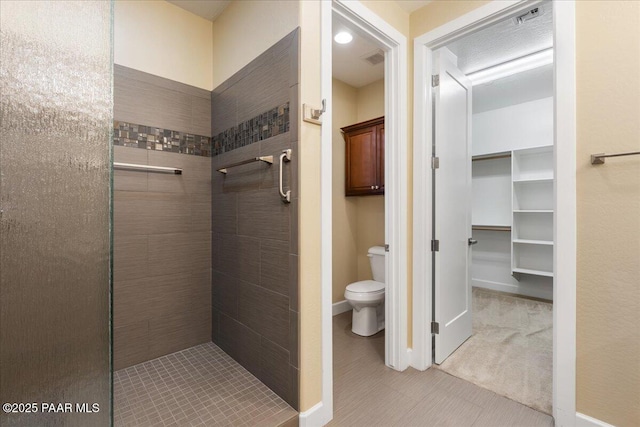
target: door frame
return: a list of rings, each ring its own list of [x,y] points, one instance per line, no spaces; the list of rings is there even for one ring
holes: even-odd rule
[[[385,239],[390,248],[386,258],[387,279],[385,300],[385,364],[399,371],[405,370],[409,365],[409,355],[407,345],[407,286],[408,216],[406,209],[408,202],[407,120],[408,100],[407,85],[408,69],[407,60],[408,42],[405,36],[379,16],[358,1],[334,0],[321,2],[320,46],[321,50],[321,97],[326,100],[327,113],[322,116],[321,140],[321,289],[322,401],[304,413],[300,414],[300,425],[324,425],[333,418],[332,302],[332,119],[332,17],[334,12],[348,22],[353,29],[367,36],[385,52]]]
[[[574,426],[576,422],[576,128],[575,1],[552,1],[554,44],[554,174],[554,231],[555,249],[554,253],[553,320],[553,414],[557,426]],[[432,314],[431,274],[432,268],[430,244],[432,216],[432,184],[430,163],[432,136],[432,91],[430,79],[433,67],[432,51],[457,38],[492,24],[514,13],[528,9],[540,1],[499,1],[495,0],[414,39],[414,127],[413,186],[414,190],[413,231],[413,332],[412,367],[423,371],[431,366],[432,344],[430,325]]]

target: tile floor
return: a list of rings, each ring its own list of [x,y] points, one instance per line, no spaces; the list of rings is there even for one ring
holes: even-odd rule
[[[351,333],[351,311],[333,317],[334,375],[334,418],[330,426],[398,426],[513,427],[554,426],[552,417],[435,369],[420,372],[410,368],[400,373],[384,366],[384,331],[368,338],[359,337]]]
[[[254,426],[258,425],[265,426],[297,425],[297,412],[250,373],[214,344],[210,342],[114,372],[114,426]]]

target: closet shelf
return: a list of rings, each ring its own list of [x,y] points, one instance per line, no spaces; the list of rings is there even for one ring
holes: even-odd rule
[[[548,272],[548,271],[529,269],[519,268],[515,268],[512,270],[514,274],[515,273],[528,274],[542,276],[549,277],[553,277],[553,272]]]
[[[555,242],[551,241],[543,240],[522,239],[521,239],[514,239],[512,243],[523,244],[540,245],[553,246]]]
[[[555,212],[551,209],[548,210],[544,209],[526,209],[524,210],[515,210],[512,212],[517,213],[552,213]]]

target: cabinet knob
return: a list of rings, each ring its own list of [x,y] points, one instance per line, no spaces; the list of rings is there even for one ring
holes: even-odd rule
[[[379,185],[378,187],[376,184],[375,189],[379,189]]]
[[[375,185],[374,187],[372,184],[371,189],[375,189]]]

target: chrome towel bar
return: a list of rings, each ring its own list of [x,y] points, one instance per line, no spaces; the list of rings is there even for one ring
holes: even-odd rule
[[[114,162],[113,165],[117,168],[134,169],[138,169],[148,171],[152,171],[173,173],[177,175],[181,175],[183,170],[179,168],[167,167],[154,166],[135,164]]]
[[[231,164],[221,168],[217,169],[217,171],[221,173],[225,174],[229,171],[226,169],[230,168],[251,163],[259,161],[271,164],[273,163],[273,157],[271,154],[270,156],[266,156],[256,157],[242,161]]]
[[[594,165],[604,164],[605,162],[605,158],[612,157],[617,157],[635,155],[640,155],[640,151],[634,151],[636,152],[631,152],[612,154],[606,154],[602,153],[594,154],[591,155],[591,164]]]

